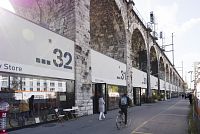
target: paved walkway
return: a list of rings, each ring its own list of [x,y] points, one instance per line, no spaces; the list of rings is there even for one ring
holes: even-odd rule
[[[98,120],[98,114],[82,117],[75,120],[67,121],[62,124],[58,123],[53,123],[45,124],[35,127],[22,129],[9,132],[9,134],[187,134],[188,124],[187,116],[190,108],[189,101],[181,98],[175,98],[177,99],[172,99],[165,101],[160,101],[156,103],[144,104],[142,106],[138,106],[130,108],[128,116],[131,120],[131,125],[121,130],[117,130],[115,124],[115,118],[119,110],[115,110],[109,111],[106,115],[106,119],[102,121]]]

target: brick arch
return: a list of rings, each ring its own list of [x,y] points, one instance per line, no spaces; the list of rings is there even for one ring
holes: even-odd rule
[[[156,50],[154,46],[151,46],[150,51],[150,64],[151,68],[150,69],[151,75],[153,75],[157,77],[158,77],[158,63],[157,54]]]
[[[159,69],[160,73],[160,77],[163,81],[165,78],[165,66],[164,61],[162,57],[160,57],[159,62]]]
[[[115,1],[116,0],[91,0],[90,7],[90,30],[91,44],[91,48],[108,56],[115,59],[125,63],[125,55],[126,35],[125,26],[121,12],[121,11]]]
[[[139,29],[135,29],[133,32],[132,36],[131,53],[131,59],[133,67],[138,68],[138,69],[146,72],[147,68],[147,54],[145,42],[143,37]]]

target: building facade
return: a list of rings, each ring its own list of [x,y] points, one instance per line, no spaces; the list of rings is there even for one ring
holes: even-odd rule
[[[103,95],[106,101],[106,110],[110,110],[118,108],[118,104],[119,96],[126,91],[134,101],[135,105],[139,105],[158,94],[163,95],[165,99],[177,96],[178,92],[181,92],[183,88],[183,80],[157,43],[154,38],[148,30],[148,27],[141,20],[134,10],[134,2],[126,0],[100,0],[102,1],[94,0],[22,0],[18,1],[14,0],[10,0],[14,13],[1,9],[0,18],[7,18],[5,19],[0,19],[0,23],[2,27],[0,32],[2,45],[0,47],[1,58],[0,71],[1,87],[2,97],[15,107],[20,104],[20,100],[27,100],[31,95],[35,96],[35,112],[40,118],[41,122],[49,120],[49,118],[41,116],[51,108],[59,107],[60,108],[69,108],[75,105],[78,106],[82,115],[89,115],[98,112],[98,96]]]

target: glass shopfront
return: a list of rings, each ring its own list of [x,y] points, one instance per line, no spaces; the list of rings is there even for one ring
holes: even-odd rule
[[[142,105],[144,103],[146,103],[147,93],[147,89],[142,88],[141,91],[141,101]]]
[[[103,95],[106,105],[105,103],[105,112],[107,112],[107,110],[112,110],[118,108],[119,108],[119,99],[122,94],[126,92],[127,92],[127,90],[125,86],[109,85],[105,83],[97,83],[93,84],[93,112],[94,114],[99,113],[98,109],[99,105],[98,107],[98,101],[99,95]]]
[[[1,39],[0,52],[0,97],[10,104],[10,109],[8,115],[8,119],[9,119],[7,127],[16,127],[49,121],[54,120],[53,116],[56,108],[62,109],[63,108],[71,108],[75,104],[74,79],[75,79],[74,72],[74,41],[68,39],[42,27],[4,10],[0,10],[0,18],[7,18],[0,20],[0,25],[2,28],[0,34]]]
[[[134,105],[139,106],[141,106],[141,87],[133,87],[133,93]]]
[[[31,125],[36,123],[40,123],[48,121],[54,120],[53,113],[54,115],[54,109],[57,108],[61,109],[66,108],[71,108],[75,104],[74,81],[72,80],[54,79],[42,77],[28,76],[24,75],[10,74],[0,73],[0,98],[9,103],[10,107],[8,114],[7,129],[11,128],[22,127],[25,125]],[[34,98],[31,100],[31,96]]]
[[[127,92],[127,88],[124,86],[110,85],[107,86],[108,92],[108,110],[110,110],[114,109],[119,108],[119,99],[122,94],[126,92]]]

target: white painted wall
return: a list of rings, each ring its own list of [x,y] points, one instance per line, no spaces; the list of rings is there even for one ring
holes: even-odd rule
[[[135,87],[147,88],[147,73],[139,70],[135,68],[132,68],[132,86]]]
[[[167,81],[166,84],[166,91],[170,91],[170,85]]]
[[[159,90],[158,89],[158,78],[152,75],[150,77],[151,81],[150,79],[151,85],[151,89]]]
[[[91,50],[91,58],[92,76],[92,82],[99,83],[104,83],[117,85],[121,85],[126,86],[126,79],[125,81],[126,75],[125,77],[126,71],[126,66],[125,64],[113,59],[98,52],[93,50]]]
[[[160,90],[165,90],[165,81],[160,79]]]

